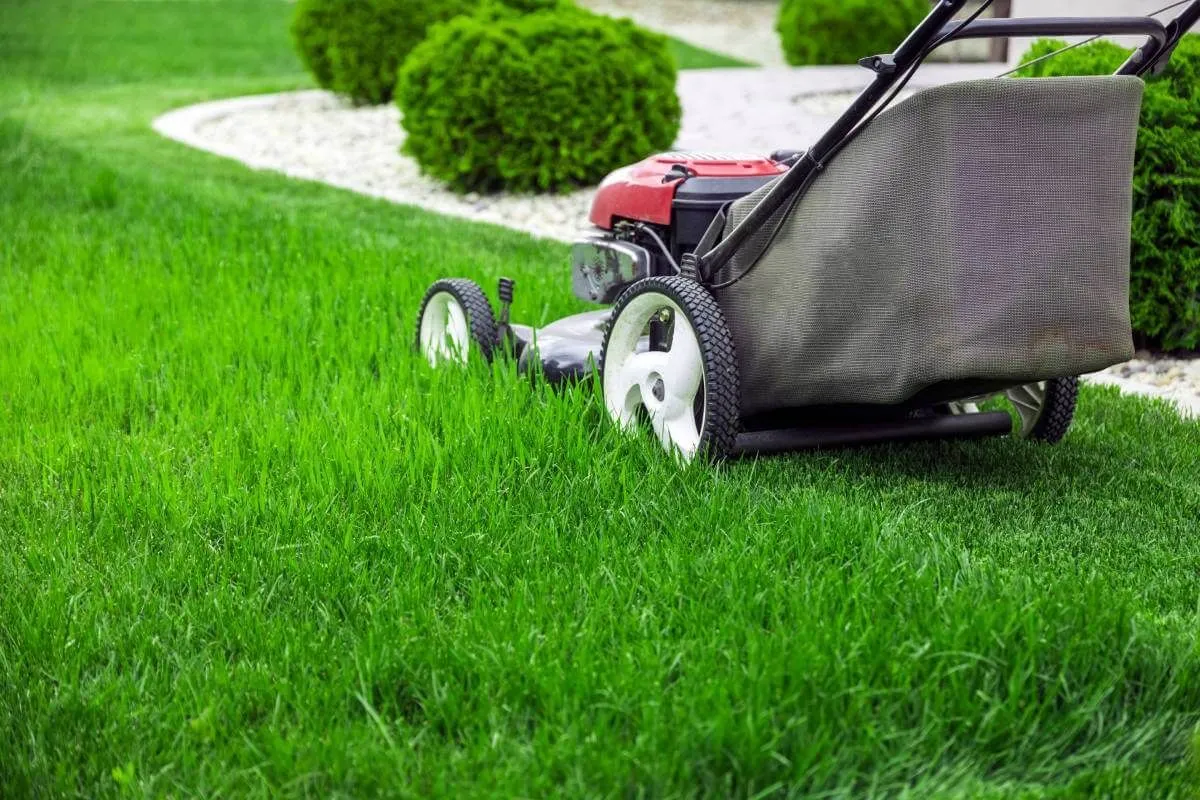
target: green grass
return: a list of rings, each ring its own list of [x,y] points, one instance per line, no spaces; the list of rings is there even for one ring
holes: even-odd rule
[[[407,347],[422,288],[438,276],[517,277],[519,316],[536,322],[573,310],[561,246],[250,170],[158,138],[147,126],[164,109],[213,97],[309,85],[288,50],[279,3],[100,2],[0,5],[0,796],[459,796],[1194,797],[1199,786],[1194,735],[1200,717],[1199,428],[1160,406],[1088,388],[1074,434],[1058,449],[1005,441],[882,447],[677,471],[652,443],[616,437],[588,389],[556,395],[499,369],[431,374]]]
[[[736,58],[712,52],[673,37],[668,37],[668,42],[680,69],[693,69],[743,67],[754,66],[749,63]]]

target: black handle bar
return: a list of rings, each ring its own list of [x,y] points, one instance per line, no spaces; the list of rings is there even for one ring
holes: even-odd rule
[[[1013,18],[978,19],[963,28],[956,22],[946,24],[942,29],[940,38],[944,43],[954,40],[979,38],[1114,35],[1145,35],[1155,40],[1159,47],[1166,46],[1169,32],[1164,24],[1150,17],[1121,17],[1087,18],[1054,17],[1050,18]]]
[[[941,44],[957,40],[980,38],[1063,36],[1146,35],[1148,39],[1119,70],[1117,74],[1142,75],[1165,64],[1181,36],[1189,30],[1200,15],[1200,3],[1194,3],[1180,17],[1165,25],[1150,17],[1042,18],[1019,18],[979,19],[964,27],[954,23],[944,25],[938,40]]]

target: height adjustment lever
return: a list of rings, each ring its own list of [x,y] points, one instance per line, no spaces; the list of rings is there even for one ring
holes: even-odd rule
[[[882,55],[870,56],[862,58],[858,62],[859,65],[879,75],[888,75],[893,74],[897,71],[898,67],[892,54],[884,54]]]
[[[514,295],[515,282],[511,278],[501,277],[498,282],[498,293],[500,304],[497,326],[498,342],[502,347],[507,343],[513,343],[513,336],[510,324],[510,310]]]

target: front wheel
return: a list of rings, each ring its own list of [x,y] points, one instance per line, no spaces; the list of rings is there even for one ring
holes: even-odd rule
[[[627,288],[615,305],[601,353],[600,371],[605,405],[612,419],[624,430],[634,429],[640,420],[646,420],[663,446],[688,461],[698,456],[720,461],[733,452],[740,423],[739,375],[732,338],[720,308],[710,293],[699,284],[684,277],[648,277]]]
[[[449,363],[466,364],[474,354],[490,361],[497,344],[497,330],[492,308],[482,289],[472,281],[465,279],[441,279],[432,284],[424,296],[418,315],[416,346],[434,368]]]

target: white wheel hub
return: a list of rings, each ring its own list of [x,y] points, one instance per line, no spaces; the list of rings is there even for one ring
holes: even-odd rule
[[[1045,407],[1047,388],[1047,382],[1043,381],[1035,383],[1027,384],[1010,389],[1005,392],[1006,397],[1015,408],[1020,419],[1021,425],[1020,436],[1029,438],[1042,415]]]
[[[1004,395],[1016,410],[1020,421],[1019,437],[1029,438],[1042,416],[1046,400],[1047,382],[1043,381],[1015,387],[1004,391]],[[970,398],[965,400],[946,403],[950,413],[956,415],[976,413],[980,410],[977,402],[986,398]]]
[[[647,292],[633,298],[613,322],[605,354],[603,387],[606,406],[614,421],[624,430],[632,429],[637,423],[640,409],[645,409],[655,434],[666,449],[678,451],[685,458],[692,458],[699,449],[704,421],[703,415],[704,365],[699,341],[687,316],[675,302],[665,295],[655,292]],[[650,322],[665,317],[671,321],[670,346],[665,352],[640,350],[643,334]]]
[[[441,362],[467,363],[470,349],[470,328],[466,312],[451,292],[441,291],[433,295],[426,304],[420,322],[420,350],[432,366],[437,367]]]

